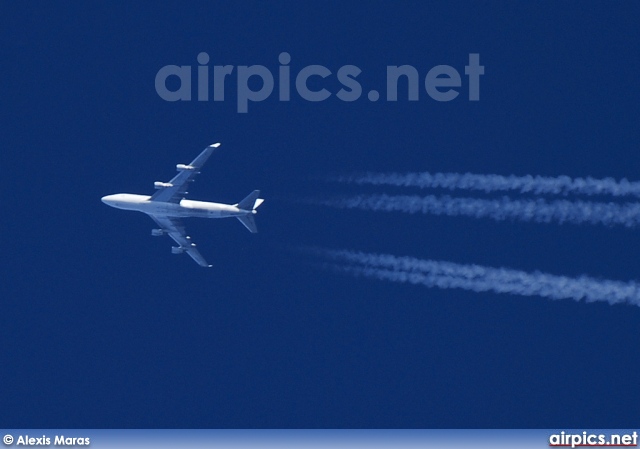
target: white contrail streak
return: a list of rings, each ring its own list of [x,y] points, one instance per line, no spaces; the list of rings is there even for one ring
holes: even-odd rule
[[[312,253],[343,263],[330,265],[336,270],[353,275],[402,283],[417,284],[445,289],[455,288],[478,292],[491,292],[530,296],[538,296],[550,299],[564,299],[583,300],[587,302],[605,301],[611,304],[625,303],[640,306],[640,284],[632,281],[626,282],[607,280],[600,280],[585,276],[574,278],[537,272],[530,273],[510,269],[458,264],[444,261],[424,260],[408,257],[340,250],[313,249]]]
[[[523,176],[505,176],[493,174],[484,175],[480,174],[438,173],[431,173],[427,172],[402,174],[396,173],[374,173],[370,173],[328,177],[327,181],[359,184],[400,186],[405,187],[440,188],[452,190],[472,190],[488,192],[507,191],[517,191],[523,193],[563,195],[574,194],[593,195],[630,196],[640,197],[640,182],[631,182],[626,179],[616,180],[612,178],[596,179],[591,177],[583,178],[571,178],[567,176],[549,177],[527,175]]]
[[[514,200],[507,197],[496,199],[459,198],[447,196],[394,196],[383,194],[375,194],[323,199],[306,200],[310,203],[344,209],[361,209],[375,211],[417,213],[452,216],[467,216],[477,218],[489,218],[499,221],[508,219],[544,223],[556,222],[561,223],[583,223],[609,225],[621,225],[627,227],[634,227],[640,224],[640,203],[630,203],[622,204],[559,200],[548,202],[542,199],[530,200]]]

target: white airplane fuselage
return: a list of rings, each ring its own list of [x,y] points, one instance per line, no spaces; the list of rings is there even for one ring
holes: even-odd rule
[[[205,162],[221,144],[215,143],[206,147],[190,164],[176,164],[177,174],[168,182],[155,181],[153,186],[158,190],[153,196],[123,193],[104,196],[100,199],[107,205],[115,208],[141,212],[148,215],[158,227],[151,230],[151,236],[168,236],[178,245],[171,248],[173,254],[187,254],[199,265],[203,267],[211,267],[200,253],[196,245],[186,231],[181,219],[190,217],[205,218],[236,218],[250,233],[255,234],[258,230],[254,215],[257,208],[265,201],[260,197],[260,190],[254,190],[248,195],[236,204],[224,204],[211,202],[188,200],[184,198],[187,194],[186,188],[200,172]]]
[[[123,194],[108,195],[102,198],[102,202],[112,207],[125,210],[130,210],[142,212],[146,214],[156,216],[179,217],[218,218],[236,217],[241,216],[255,214],[256,210],[246,210],[240,209],[237,205],[233,205],[210,202],[198,201],[183,199],[178,203],[151,201],[151,196],[146,195],[130,194],[123,193]]]

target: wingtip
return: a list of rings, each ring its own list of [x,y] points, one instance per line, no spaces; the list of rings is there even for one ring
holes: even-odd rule
[[[215,148],[219,147],[222,144],[218,143],[214,143],[214,144],[209,145],[210,147]]]

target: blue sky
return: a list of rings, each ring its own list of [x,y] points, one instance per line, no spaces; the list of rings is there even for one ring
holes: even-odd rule
[[[300,197],[379,190],[327,184],[316,178],[338,172],[376,171],[477,173],[638,179],[640,37],[637,27],[638,5],[628,3],[482,2],[262,3],[167,2],[156,6],[115,2],[7,5],[2,16],[3,108],[4,255],[2,273],[0,421],[7,427],[263,428],[420,427],[631,427],[640,411],[640,389],[634,374],[640,365],[637,333],[640,311],[637,307],[427,288],[350,277],[317,268],[317,261],[294,250],[303,246],[342,248],[521,270],[626,281],[638,278],[638,230],[605,226],[541,224],[468,218],[350,211],[299,204]],[[289,52],[293,77],[306,65],[320,64],[335,72],[344,65],[359,66],[362,91],[384,90],[387,65],[414,65],[422,80],[434,65],[451,65],[463,75],[458,99],[434,102],[421,86],[419,101],[369,101],[366,95],[351,103],[335,97],[309,103],[293,93],[289,102],[280,102],[276,93],[238,114],[235,77],[230,77],[225,101],[166,102],[153,87],[157,72],[166,65],[196,65],[199,52],[209,53],[210,65],[264,65],[277,75],[280,52]],[[143,215],[110,209],[99,201],[103,195],[122,192],[151,194],[154,181],[169,181],[177,163],[189,163],[207,144],[222,142],[193,187],[189,198],[234,203],[258,187],[266,200],[258,216],[259,235],[251,235],[235,220],[187,221],[188,230],[214,268],[204,271],[185,256],[171,256],[169,239],[149,237],[153,222]],[[475,52],[486,69],[480,81],[480,101],[469,101],[464,67]],[[337,91],[341,87],[334,77],[310,80],[309,86]]]

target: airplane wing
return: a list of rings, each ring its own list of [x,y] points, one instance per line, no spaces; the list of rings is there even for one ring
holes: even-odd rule
[[[173,217],[149,215],[179,246],[172,249],[173,253],[180,253],[185,252],[198,264],[203,267],[212,267],[206,261],[196,248],[195,244],[191,242],[191,238],[186,234],[185,229],[182,223],[178,218]]]
[[[200,173],[200,169],[204,164],[216,148],[220,146],[220,143],[215,143],[206,148],[188,165],[179,164],[176,166],[179,172],[173,179],[167,183],[156,183],[156,187],[161,189],[153,195],[150,200],[153,201],[178,203],[186,196],[189,183],[193,181],[196,175]]]

